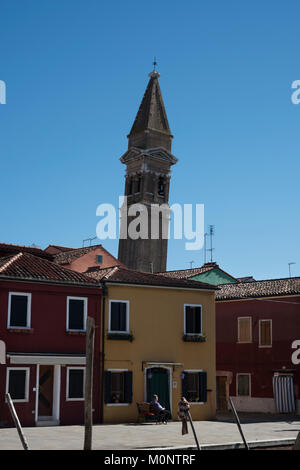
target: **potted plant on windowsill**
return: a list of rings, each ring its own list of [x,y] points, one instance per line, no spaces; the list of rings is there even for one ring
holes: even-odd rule
[[[184,342],[206,342],[206,335],[205,335],[201,333],[197,334],[184,334],[182,338]]]

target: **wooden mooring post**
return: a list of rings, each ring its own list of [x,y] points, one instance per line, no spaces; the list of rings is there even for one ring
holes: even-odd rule
[[[229,402],[234,415],[235,419],[237,425],[241,436],[245,446],[246,450],[249,450],[249,447],[244,436],[241,426],[240,421],[237,414],[236,410],[230,397],[229,398]]]
[[[195,440],[197,447],[198,450],[201,450],[195,430],[193,423],[193,422],[189,409],[187,412],[188,416],[192,429]]]
[[[296,440],[293,446],[292,450],[300,450],[300,430],[297,436]]]
[[[86,333],[86,362],[85,385],[85,410],[84,414],[85,418],[85,429],[84,446],[84,450],[92,450],[92,429],[93,411],[92,407],[93,399],[93,373],[94,351],[94,345],[95,323],[94,319],[90,317],[87,318]]]
[[[18,418],[17,414],[14,407],[13,402],[9,393],[7,393],[6,396],[7,402],[13,419],[19,435],[24,450],[29,450],[29,448],[24,434],[21,427],[20,422]]]

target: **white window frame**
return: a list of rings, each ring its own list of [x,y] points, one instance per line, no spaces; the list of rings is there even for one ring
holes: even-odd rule
[[[241,372],[236,374],[236,396],[243,398],[244,397],[251,397],[251,373],[243,373]],[[242,375],[244,376],[248,376],[249,382],[249,395],[239,395],[238,393],[239,389],[238,384],[238,377]]]
[[[237,342],[240,344],[249,344],[253,342],[252,321],[252,316],[243,316],[237,318]],[[245,318],[250,319],[250,340],[248,341],[241,341],[240,338],[240,330],[239,323],[240,319],[247,319]]]
[[[73,366],[69,367],[67,367],[66,380],[66,401],[84,401],[85,399],[85,385],[86,369],[85,367]],[[70,370],[75,370],[83,370],[83,397],[81,398],[70,398],[69,395],[69,376]]]
[[[75,332],[85,332],[86,330],[87,315],[88,303],[88,299],[87,297],[67,296],[67,302],[66,325],[66,331]],[[84,302],[84,320],[83,318],[84,328],[82,329],[70,329],[68,325],[69,325],[69,300],[83,300]]]
[[[187,335],[193,336],[196,335],[203,335],[203,309],[202,304],[184,304],[184,334]],[[187,333],[186,330],[186,309],[187,305],[189,307],[200,307],[201,328],[201,332],[199,333]]]
[[[184,373],[186,372],[191,374],[195,373],[196,374],[200,372],[205,372],[205,370],[203,369],[186,369],[182,372]],[[204,402],[189,402],[190,404],[195,405],[203,405],[206,403]]]
[[[10,293],[9,291],[8,308],[8,319],[7,328],[12,329],[30,329],[31,325],[31,303],[32,293],[16,292],[11,291]],[[27,316],[26,327],[24,326],[14,326],[10,325],[11,315],[11,297],[13,296],[23,296],[27,297]]]
[[[108,327],[108,333],[125,334],[129,334],[130,332],[129,328],[130,308],[130,303],[128,300],[124,300],[110,299],[109,302],[109,308]],[[114,302],[120,303],[124,303],[127,305],[126,310],[126,331],[115,330],[111,330],[111,304]]]
[[[259,348],[271,348],[272,346],[272,319],[260,319],[259,322]],[[262,345],[261,342],[261,322],[267,322],[265,321],[270,322],[270,334],[271,344],[267,345]]]
[[[30,372],[30,368],[28,367],[8,367],[6,373],[6,393],[9,393],[9,383],[10,371],[26,371],[25,380],[25,394],[24,392],[25,398],[23,399],[15,399],[11,397],[12,401],[15,402],[24,402],[24,403],[29,401],[29,388]]]
[[[129,403],[106,403],[105,405],[109,407],[121,407],[128,406],[131,404]],[[129,369],[107,369],[106,371],[113,373],[124,373],[129,371]]]

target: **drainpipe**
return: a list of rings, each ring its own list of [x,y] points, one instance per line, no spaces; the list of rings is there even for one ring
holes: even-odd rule
[[[100,423],[103,424],[103,419],[104,419],[103,415],[104,399],[104,385],[105,387],[104,376],[105,354],[105,304],[107,293],[107,288],[104,282],[101,283],[102,291],[102,320],[101,343],[101,376],[100,399]]]

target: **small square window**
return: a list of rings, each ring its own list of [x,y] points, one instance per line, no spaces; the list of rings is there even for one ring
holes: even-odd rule
[[[207,401],[207,373],[204,371],[184,371],[182,375],[182,394],[189,402],[196,403],[203,403]]]
[[[238,320],[238,342],[241,343],[248,343],[252,342],[252,318],[250,317],[239,317]]]
[[[85,298],[68,297],[67,302],[67,330],[80,331],[85,331],[86,327],[87,305],[87,299]]]
[[[188,401],[195,402],[199,400],[199,375],[196,373],[189,373],[188,376],[188,384],[187,391]]]
[[[103,264],[103,256],[101,255],[96,255],[96,260],[97,264],[101,264],[99,265]]]
[[[9,295],[9,304],[8,323],[8,327],[13,328],[30,328],[30,321],[31,299],[31,294],[16,293],[10,292]]]
[[[85,369],[83,368],[68,368],[67,385],[67,399],[70,400],[83,400],[84,398],[84,389]]]
[[[127,404],[132,402],[132,371],[109,370],[105,372],[105,398],[104,396],[105,403],[112,405],[113,404]]]
[[[237,396],[250,396],[250,374],[237,374]]]
[[[185,334],[202,334],[202,306],[200,305],[185,305]]]
[[[11,368],[7,370],[7,393],[9,393],[13,401],[28,401],[29,377],[29,369],[21,368]]]
[[[272,320],[260,320],[259,323],[259,346],[262,347],[271,347],[272,345]]]
[[[112,373],[111,376],[111,403],[123,403],[124,401],[124,373]]]
[[[128,325],[129,321],[128,302],[126,301],[110,301],[110,318],[109,331],[114,332],[123,332],[128,333]]]

